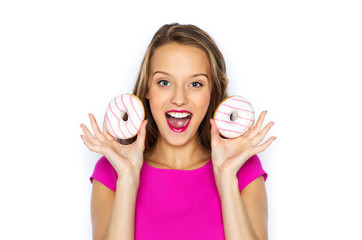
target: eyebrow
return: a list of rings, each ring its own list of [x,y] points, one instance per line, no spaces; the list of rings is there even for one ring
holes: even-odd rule
[[[169,73],[161,71],[156,71],[151,75],[153,76],[158,73],[160,73],[166,75],[171,75]]]
[[[207,77],[205,78],[209,79],[208,75],[203,73],[198,73],[193,75],[190,77],[195,77],[202,76]],[[151,75],[153,76],[158,73],[163,74],[168,76],[172,74],[162,71],[156,71]]]

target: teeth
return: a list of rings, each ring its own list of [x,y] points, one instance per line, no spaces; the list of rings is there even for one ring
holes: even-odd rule
[[[184,118],[189,116],[190,114],[191,113],[181,112],[183,113],[179,112],[168,112],[166,113],[172,117],[177,118]]]

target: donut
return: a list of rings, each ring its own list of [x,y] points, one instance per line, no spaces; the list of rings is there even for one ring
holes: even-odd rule
[[[243,97],[234,95],[226,98],[218,105],[213,118],[214,119],[220,134],[224,137],[229,138],[234,138],[238,137],[242,135],[250,128],[254,121],[255,117],[255,113],[253,107],[249,101]]]
[[[108,132],[114,137],[120,139],[128,139],[133,137],[137,135],[139,129],[141,124],[145,117],[145,113],[143,105],[141,101],[137,96],[130,94],[126,93],[115,97],[109,102],[105,116],[106,126]]]

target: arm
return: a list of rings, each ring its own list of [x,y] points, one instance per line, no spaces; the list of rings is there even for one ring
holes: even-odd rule
[[[275,122],[269,122],[262,130],[261,128],[267,111],[263,111],[256,124],[251,127],[245,134],[240,137],[233,139],[224,139],[220,138],[214,119],[210,119],[211,127],[211,143],[213,167],[216,185],[219,193],[221,202],[225,236],[227,240],[238,239],[267,239],[267,204],[265,186],[262,178],[256,179],[246,187],[239,194],[238,183],[236,176],[238,171],[250,157],[265,150],[277,137],[272,137],[262,144],[259,145]]]
[[[108,228],[105,239],[118,239],[133,240],[134,238],[135,207],[139,183],[138,177],[127,176],[117,180],[117,188],[114,199]]]
[[[80,135],[84,143],[91,151],[97,152],[105,156],[109,161],[117,173],[118,177],[116,188],[116,192],[114,193],[99,182],[94,181],[92,196],[92,213],[93,233],[94,239],[124,239],[129,240],[134,239],[134,228],[135,206],[139,183],[139,178],[140,172],[143,162],[143,154],[147,120],[143,122],[140,128],[137,139],[134,143],[124,146],[118,143],[107,131],[104,122],[103,132],[101,132],[93,115],[90,114],[91,123],[94,132],[94,136],[84,124],[80,125],[86,135]]]
[[[93,179],[93,184],[91,200],[91,214],[93,234],[93,240],[99,240],[104,239],[106,232],[110,214],[111,214],[112,207],[115,196],[115,192],[110,189],[95,179]]]
[[[267,204],[267,200],[263,176],[256,179],[247,186],[239,194],[238,182],[237,178],[230,178],[226,176],[219,179],[218,184],[220,186],[219,191],[222,209],[223,223],[224,225],[225,239],[229,240],[238,239],[267,239],[267,221],[268,215]]]
[[[133,178],[123,178],[117,180],[117,190],[114,192],[95,179],[93,181],[93,187],[91,205],[91,211],[93,234],[93,239],[97,240],[110,239],[134,239],[134,226],[135,206],[138,188],[138,181]]]

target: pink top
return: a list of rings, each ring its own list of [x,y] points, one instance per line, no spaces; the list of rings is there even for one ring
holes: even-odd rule
[[[221,204],[215,182],[211,159],[207,164],[197,169],[191,170],[161,169],[153,167],[144,162],[140,174],[140,180],[138,193],[136,202],[135,219],[135,240],[156,240],[171,239],[175,240],[196,239],[219,240],[224,239],[224,233]],[[267,174],[263,169],[260,160],[257,155],[254,155],[243,165],[237,173],[238,182],[240,191],[251,182],[260,176],[264,175],[264,182],[267,178]],[[115,192],[116,189],[116,182],[118,177],[116,172],[106,158],[102,156],[96,164],[91,180],[96,179]]]

